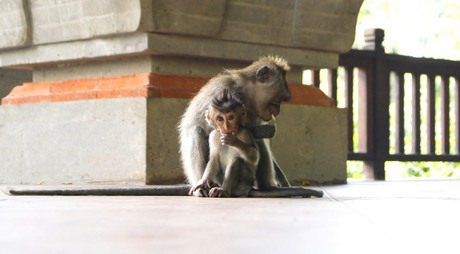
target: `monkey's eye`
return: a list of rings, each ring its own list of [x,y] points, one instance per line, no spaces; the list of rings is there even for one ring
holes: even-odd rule
[[[218,119],[216,120],[220,122],[224,121],[224,118],[221,116],[219,116],[215,119]]]
[[[226,118],[229,120],[234,120],[235,118],[235,116],[234,115],[230,115]]]

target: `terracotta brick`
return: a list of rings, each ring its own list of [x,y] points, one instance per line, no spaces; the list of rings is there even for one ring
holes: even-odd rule
[[[50,88],[50,92],[54,94],[61,93],[77,92],[82,91],[87,91],[92,90],[95,88],[96,84],[93,82],[89,82],[86,80],[67,80],[65,81],[59,81],[51,83],[48,84]]]
[[[320,106],[335,107],[335,101],[326,95],[319,89],[315,87],[310,85],[294,84],[290,84],[289,87],[292,95],[291,104],[310,105]]]
[[[30,94],[46,94],[50,93],[49,85],[48,87],[46,84],[38,83],[25,83],[21,86],[18,86],[13,89],[12,93],[17,94],[15,95]]]
[[[159,97],[182,98],[192,98],[209,79],[208,77],[194,77],[182,75],[147,73],[140,73],[132,75],[109,77],[104,77],[57,81],[40,82],[32,83],[25,83],[21,86],[15,87],[9,95],[2,100],[3,105],[49,102],[56,102],[80,100],[97,99],[132,97]],[[336,104],[320,90],[312,86],[307,86],[299,84],[289,84],[292,95],[291,104],[312,105],[333,107]]]

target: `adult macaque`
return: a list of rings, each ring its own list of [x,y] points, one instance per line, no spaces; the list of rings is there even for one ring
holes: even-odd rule
[[[234,197],[247,196],[251,190],[255,179],[255,173],[259,157],[259,152],[254,138],[250,131],[242,126],[246,112],[245,107],[239,99],[232,96],[229,90],[224,90],[223,94],[213,99],[211,105],[205,114],[207,123],[214,129],[209,136],[209,143],[210,157],[202,177],[195,186],[191,188],[189,195],[193,195],[195,191],[201,196],[206,196],[209,188],[209,197]]]
[[[211,103],[211,99],[223,93],[224,90],[229,90],[233,96],[239,98],[246,107],[245,126],[251,130],[256,140],[256,144],[259,149],[259,160],[257,164],[255,185],[249,196],[287,196],[291,195],[300,196],[303,190],[309,195],[322,196],[321,192],[299,187],[295,188],[291,187],[285,175],[277,164],[273,156],[267,139],[272,137],[274,126],[266,124],[280,114],[281,103],[288,101],[291,97],[285,77],[290,68],[285,59],[270,56],[259,59],[246,68],[234,70],[227,70],[213,78],[204,86],[200,90],[190,102],[181,119],[179,126],[181,159],[185,174],[189,183],[193,186],[199,185],[210,157],[208,137],[213,128],[207,124],[205,114]]]

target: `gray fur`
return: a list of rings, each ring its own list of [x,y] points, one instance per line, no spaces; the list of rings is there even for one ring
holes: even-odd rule
[[[229,89],[237,97],[241,98],[247,109],[247,119],[244,125],[249,128],[266,124],[270,119],[270,102],[274,101],[278,103],[289,100],[291,96],[285,78],[285,73],[290,69],[284,59],[273,57],[264,57],[244,69],[234,70],[227,70],[213,78],[204,86],[200,90],[190,103],[182,117],[178,127],[180,138],[180,152],[185,175],[190,184],[195,185],[199,182],[209,159],[208,142],[207,137],[212,130],[205,120],[205,112],[213,98],[225,89]],[[286,179],[278,179],[278,175],[285,176],[280,169],[274,166],[274,160],[268,142],[262,139],[256,141],[260,149],[260,161],[257,167],[256,178],[256,188],[261,190],[270,189],[289,184]],[[274,170],[280,170],[280,174]],[[279,109],[274,114],[279,113]]]

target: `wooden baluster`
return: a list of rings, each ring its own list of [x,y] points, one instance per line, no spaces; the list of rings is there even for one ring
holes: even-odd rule
[[[454,87],[455,85],[454,91],[455,97],[454,95],[455,101],[455,110],[454,108],[455,114],[455,137],[456,141],[455,152],[456,155],[460,155],[460,77],[455,77],[454,80]]]
[[[432,74],[428,74],[427,85],[427,145],[428,153],[434,155],[435,153],[436,144],[435,139],[435,76]]]
[[[358,151],[361,153],[365,153],[367,154],[372,151],[372,139],[369,133],[372,128],[371,122],[372,118],[371,113],[371,106],[372,102],[370,93],[369,88],[372,84],[371,81],[370,72],[369,68],[358,68],[358,92],[359,96],[358,105],[358,143]]]
[[[404,128],[404,121],[405,123],[404,114],[404,98],[405,94],[404,89],[405,82],[404,77],[404,73],[399,71],[396,75],[396,99],[395,103],[396,113],[395,117],[396,119],[395,123],[396,127],[395,132],[395,138],[396,142],[395,149],[396,154],[405,154],[404,141],[404,135],[405,137]]]
[[[412,153],[416,154],[420,154],[421,152],[420,142],[421,138],[420,137],[421,118],[420,93],[421,95],[420,88],[420,74],[414,73],[412,75],[412,132]]]
[[[337,80],[338,74],[337,69],[332,69],[328,70],[328,75],[329,91],[329,95],[336,103],[336,105],[338,105],[337,98]]]
[[[443,76],[441,76],[441,138],[442,154],[446,155],[450,153],[450,146],[449,142],[450,136],[449,127],[450,123],[449,110],[449,105],[450,101],[449,94],[449,77]]]
[[[312,73],[312,82],[315,87],[320,88],[320,70],[313,70]]]
[[[346,93],[346,106],[348,109],[348,151],[352,152],[354,151],[354,147],[353,136],[354,130],[353,111],[354,113],[353,104],[353,79],[354,81],[353,72],[353,67],[351,66],[346,66],[345,69],[345,77],[346,87],[345,85]]]

